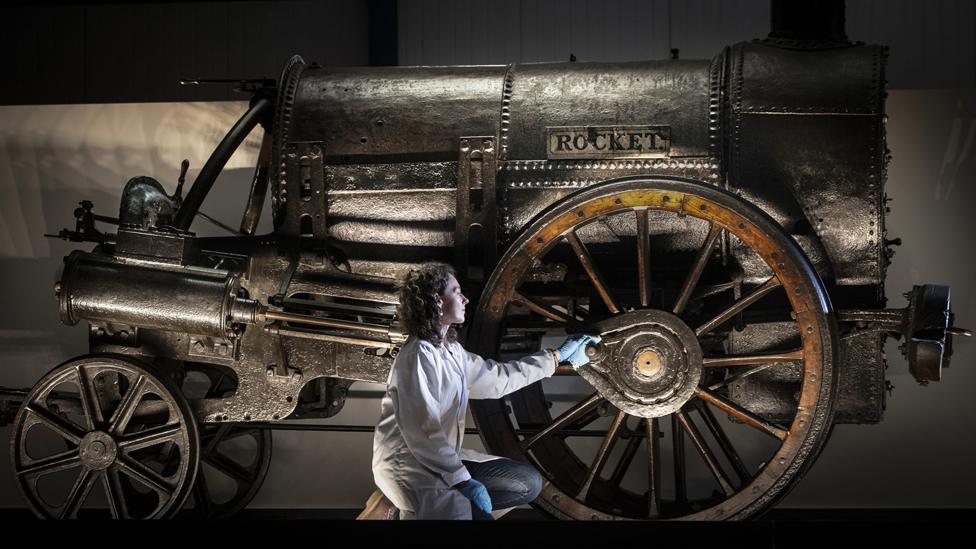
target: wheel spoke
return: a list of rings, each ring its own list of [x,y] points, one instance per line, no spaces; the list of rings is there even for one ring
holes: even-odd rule
[[[673,459],[675,474],[674,480],[675,486],[676,502],[687,502],[687,486],[685,470],[685,462],[684,441],[678,421],[674,414],[671,415],[671,423]]]
[[[220,373],[216,375],[216,379],[210,378],[209,374],[206,376],[211,379],[211,384],[209,388],[205,398],[220,398],[221,394],[220,390],[221,388],[221,384],[224,380],[226,378],[226,374]]]
[[[123,432],[132,416],[139,402],[142,395],[142,390],[146,380],[145,376],[140,374],[137,379],[129,388],[125,396],[110,420],[109,433],[115,435],[119,435]]]
[[[616,440],[617,434],[621,426],[627,415],[624,411],[619,411],[605,437],[589,470],[583,485],[577,495],[577,499],[584,502],[589,491],[593,481],[602,469],[605,463],[610,450]]]
[[[659,515],[660,501],[660,446],[658,438],[658,433],[657,418],[649,418],[645,423],[647,446],[648,472],[648,518],[655,518]]]
[[[112,466],[104,472],[103,477],[106,494],[110,511],[114,519],[129,519],[131,517],[128,511],[124,492],[118,474],[117,466]]]
[[[728,460],[743,483],[747,481],[751,477],[747,468],[722,427],[704,401],[697,400],[697,409]]]
[[[763,364],[752,367],[712,384],[707,389],[711,391],[728,385],[733,382],[737,381],[754,374],[769,369],[779,363],[777,362],[770,362],[772,363]]]
[[[204,458],[204,462],[213,467],[225,475],[240,482],[250,482],[254,480],[254,475],[249,471],[237,463],[219,453],[215,453]]]
[[[680,410],[675,414],[682,428],[687,435],[698,452],[708,466],[716,480],[719,484],[726,496],[732,495],[735,491],[730,480],[722,469],[717,461],[708,448],[701,434],[684,411]]]
[[[73,516],[86,498],[92,487],[97,477],[97,473],[87,467],[83,467],[66,500],[58,519],[64,519]]]
[[[176,442],[180,437],[183,427],[182,423],[177,422],[148,429],[122,438],[119,442],[120,449],[129,452],[170,441]]]
[[[89,431],[95,430],[104,420],[99,402],[95,391],[92,385],[92,381],[88,376],[86,370],[83,366],[77,366],[75,369],[78,381],[79,391],[86,421],[86,426]]]
[[[704,244],[698,253],[692,269],[685,280],[679,293],[672,311],[675,315],[679,315],[684,311],[689,299],[703,272],[709,258],[712,250],[723,229],[720,225],[712,223]]]
[[[17,475],[22,477],[29,478],[37,477],[75,467],[80,464],[80,455],[78,449],[74,449],[45,458],[34,462],[18,471]]]
[[[637,221],[637,254],[640,300],[641,306],[645,308],[649,306],[651,293],[650,244],[648,225],[649,217],[649,210],[645,208],[636,211]]]
[[[696,335],[700,336],[711,331],[763,297],[782,285],[775,276],[769,279],[751,292],[734,303],[728,308],[707,322],[698,327],[695,331]]]
[[[705,357],[703,360],[703,367],[723,367],[743,365],[748,365],[769,364],[786,362],[803,359],[803,349],[797,349],[792,351],[777,353],[750,355],[734,355],[719,357]]]
[[[233,425],[230,423],[222,423],[217,429],[212,436],[209,436],[202,452],[202,455],[206,456],[212,453],[218,444],[224,441]]]
[[[577,320],[571,316],[561,312],[546,304],[533,298],[527,296],[515,290],[512,300],[523,304],[532,311],[544,317],[557,322],[574,326],[580,324]]]
[[[757,429],[781,440],[785,440],[789,433],[788,431],[766,421],[746,410],[731,402],[726,400],[707,390],[699,388],[695,391],[695,396],[717,407],[732,416]]]
[[[636,435],[643,427],[643,423],[647,420],[641,419],[633,432],[630,433],[630,437],[627,445],[610,478],[611,483],[619,487],[624,477],[640,447],[642,437]]]
[[[206,479],[204,468],[200,467],[197,474],[195,484],[193,488],[193,495],[197,510],[203,517],[211,517],[213,514],[213,503],[210,498],[209,489]]]
[[[610,293],[607,285],[600,274],[590,254],[583,243],[579,239],[574,230],[566,234],[567,241],[569,242],[581,264],[610,312],[616,314],[620,312],[619,307]]]
[[[523,441],[521,445],[523,449],[528,450],[542,439],[575,420],[588,411],[597,406],[603,398],[596,392],[585,400],[579,403],[556,419],[551,424],[528,439]]]
[[[46,409],[31,404],[26,407],[28,413],[32,414],[38,419],[40,423],[51,429],[64,438],[74,444],[79,444],[85,435],[80,429],[70,422],[52,413]]]
[[[576,430],[577,432],[584,431],[586,427],[601,417],[599,403],[598,406],[591,408],[577,418],[570,424],[566,426],[566,430]],[[555,434],[562,435],[562,431]]]
[[[226,434],[220,435],[219,441],[221,444],[236,440],[244,437],[256,440],[260,437],[261,430],[256,428],[248,428],[240,424],[234,424],[223,424],[230,426],[232,430]]]
[[[117,462],[122,472],[137,480],[167,499],[171,496],[175,490],[167,480],[162,477],[156,472],[137,461],[127,456],[124,456]]]

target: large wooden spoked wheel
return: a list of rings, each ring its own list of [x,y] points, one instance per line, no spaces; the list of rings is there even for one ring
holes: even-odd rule
[[[90,355],[71,360],[53,369],[32,388],[15,418],[11,454],[14,472],[19,486],[34,512],[42,518],[76,518],[80,509],[108,509],[113,518],[164,518],[178,511],[190,492],[198,466],[199,438],[196,422],[185,399],[171,380],[158,374],[148,365],[132,358],[115,355]]]
[[[547,481],[535,504],[558,518],[590,520],[637,519],[725,520],[747,518],[768,508],[803,475],[829,434],[835,386],[835,329],[831,307],[821,281],[798,245],[765,213],[732,194],[700,182],[685,179],[636,177],[610,181],[578,192],[539,215],[510,246],[484,288],[468,339],[469,347],[486,357],[514,358],[545,344],[558,345],[569,332],[599,333],[603,341],[588,351],[592,361],[575,372],[563,365],[556,376],[509,395],[505,400],[472,401],[472,410],[487,448],[495,453],[534,464]],[[747,334],[763,334],[775,329],[774,343],[753,352],[737,352]],[[731,389],[762,377],[775,390],[758,394],[756,402]],[[784,394],[787,405],[768,405]]]

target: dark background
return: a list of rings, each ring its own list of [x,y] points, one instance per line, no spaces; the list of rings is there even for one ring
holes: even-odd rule
[[[683,58],[712,58],[727,44],[766,36],[770,28],[770,0],[502,0],[494,2],[467,3],[448,0],[410,0],[290,1],[178,2],[32,2],[2,9],[4,32],[0,34],[4,83],[0,88],[0,104],[32,104],[220,100],[240,99],[229,85],[179,86],[181,78],[277,78],[285,61],[295,53],[323,65],[398,65],[497,64],[569,60],[572,53],[581,61],[618,61],[667,58],[675,47]],[[972,88],[976,83],[976,46],[973,39],[976,11],[969,0],[847,0],[846,5],[847,34],[851,39],[891,46],[888,75],[890,89]]]
[[[71,222],[71,210],[80,198],[94,199],[97,211],[112,215],[123,183],[134,175],[153,175],[172,191],[181,158],[191,159],[190,181],[223,134],[246,107],[246,96],[234,93],[231,85],[179,86],[180,78],[275,78],[292,53],[325,65],[490,64],[543,61],[599,61],[667,58],[674,47],[682,58],[711,58],[727,44],[766,36],[770,27],[768,0],[516,1],[471,4],[442,0],[405,1],[279,2],[41,3],[0,9],[5,31],[0,35],[4,80],[0,90],[0,281],[0,386],[28,387],[53,366],[87,350],[85,328],[60,326],[51,290],[61,258],[75,246],[42,238]],[[847,0],[847,35],[855,40],[889,45],[888,141],[893,155],[887,187],[892,209],[888,222],[889,237],[903,237],[886,280],[891,307],[905,306],[900,294],[918,283],[951,284],[957,325],[976,326],[976,262],[973,258],[976,109],[976,7],[970,1]],[[957,339],[955,356],[941,383],[920,388],[892,343],[888,348],[888,378],[895,386],[882,424],[838,426],[816,466],[779,506],[783,508],[976,508],[973,391],[976,387],[975,342]],[[271,471],[252,508],[355,508],[373,491],[369,463],[371,434],[276,432]],[[249,139],[228,166],[202,210],[234,226],[238,222],[258,145]],[[382,385],[356,384],[336,424],[375,424]],[[23,507],[8,462],[10,427],[0,428],[0,507]],[[192,228],[202,234],[220,234],[199,221]],[[481,448],[474,436],[466,444]]]

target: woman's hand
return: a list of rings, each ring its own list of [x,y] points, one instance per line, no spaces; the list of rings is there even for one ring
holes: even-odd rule
[[[574,368],[578,368],[583,365],[589,363],[589,358],[586,354],[586,348],[589,343],[599,343],[602,339],[599,335],[579,334],[574,334],[569,336],[557,350],[557,361],[562,362],[569,362]]]
[[[463,496],[472,501],[473,504],[486,513],[491,513],[492,509],[492,503],[485,485],[472,478],[454,486]]]

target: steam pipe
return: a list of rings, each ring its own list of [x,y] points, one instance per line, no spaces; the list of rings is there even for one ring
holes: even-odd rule
[[[182,204],[175,218],[174,226],[181,230],[188,230],[199,209],[225,164],[247,136],[271,108],[273,104],[269,98],[261,98],[256,100],[249,109],[237,122],[218,145],[204,166]]]

